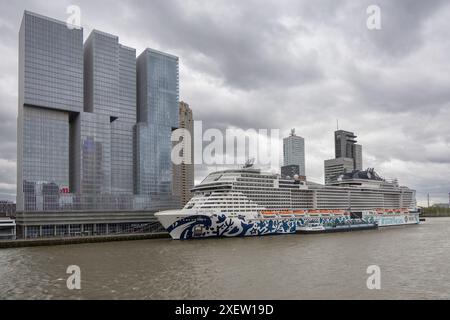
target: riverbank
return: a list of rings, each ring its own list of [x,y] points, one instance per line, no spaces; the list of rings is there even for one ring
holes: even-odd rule
[[[422,208],[421,211],[421,217],[450,217],[450,209],[448,208],[443,208],[432,207],[428,208]]]
[[[428,213],[426,214],[422,214],[419,216],[425,218],[442,217],[450,217],[450,213]]]
[[[140,240],[149,239],[164,238],[168,238],[171,236],[166,232],[160,232],[156,233],[125,234],[115,235],[93,236],[74,237],[60,238],[48,238],[30,239],[26,239],[10,240],[0,241],[0,248],[10,248],[27,247],[44,246],[65,245],[72,244],[93,243],[104,242],[119,241]]]

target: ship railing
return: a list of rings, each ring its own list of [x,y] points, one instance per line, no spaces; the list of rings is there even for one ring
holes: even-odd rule
[[[339,209],[333,209],[329,210],[325,209],[311,209],[309,210],[264,210],[260,212],[263,217],[300,217],[304,216],[323,217],[332,217],[336,216],[339,217],[344,216],[349,214],[349,212],[345,210]]]

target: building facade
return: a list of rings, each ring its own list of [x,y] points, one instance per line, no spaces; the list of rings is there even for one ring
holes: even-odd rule
[[[118,42],[118,37],[94,29],[84,44],[84,113],[80,116],[77,124],[80,128],[80,138],[77,145],[80,161],[74,173],[76,177],[82,177],[74,187],[76,192],[89,193],[133,194],[134,189],[133,180],[133,129],[136,122],[136,69],[135,64],[136,50],[122,45]]]
[[[362,146],[358,144],[355,144],[353,147],[353,151],[354,169],[357,170],[363,170],[362,151]]]
[[[184,206],[192,197],[191,189],[194,187],[194,145],[193,141],[194,133],[193,115],[191,109],[187,103],[181,101],[179,108],[179,128],[186,129],[189,133],[191,139],[189,142],[185,141],[189,138],[183,135],[181,143],[182,149],[180,156],[183,157],[190,157],[187,164],[184,160],[181,164],[173,165],[173,187],[174,193],[180,200],[180,206]],[[184,154],[184,152],[188,147],[191,154]]]
[[[354,161],[354,170],[362,170],[362,146],[358,144],[356,140],[357,136],[352,132],[341,130],[337,130],[335,133],[335,158],[352,158]]]
[[[325,160],[324,167],[325,184],[329,184],[334,181],[339,175],[350,172],[354,170],[362,170],[363,165],[362,156],[362,145],[357,144],[356,135],[352,132],[342,130],[338,130],[334,132],[335,148],[335,159]]]
[[[137,124],[135,130],[135,151],[136,157],[135,170],[135,193],[149,195],[163,201],[173,201],[172,185],[171,134],[179,125],[179,74],[178,57],[151,49],[146,49],[137,59]]]
[[[338,175],[350,172],[354,170],[354,163],[353,159],[341,157],[336,159],[325,160],[324,164],[325,182],[327,185],[331,183],[335,180]]]
[[[60,191],[68,190],[70,179],[69,139],[73,116],[83,111],[83,29],[69,29],[65,23],[25,11],[19,33],[19,98],[17,135],[18,139],[17,156],[17,210],[38,210],[53,206]]]
[[[300,167],[297,165],[287,165],[281,167],[281,174],[283,177],[287,177],[296,178],[303,181],[306,181],[306,176],[301,175],[300,172]]]
[[[4,200],[0,201],[0,217],[14,217],[16,212],[16,204],[10,201],[2,201]]]
[[[178,207],[172,197],[172,183],[171,144],[170,137],[172,130],[178,126],[178,58],[152,49],[146,49],[136,61],[136,50],[120,44],[118,37],[95,29],[83,44],[83,28],[68,28],[66,23],[25,10],[19,33],[19,98],[17,136],[17,209],[18,233],[24,237],[33,236],[87,234],[129,230],[143,230],[142,225],[154,221],[145,213]],[[95,213],[102,217],[95,224],[89,218]],[[69,220],[69,212],[74,215]]]
[[[284,166],[292,166],[294,165],[299,167],[298,171],[300,176],[306,176],[305,159],[305,145],[304,138],[300,137],[295,134],[295,129],[292,129],[290,136],[283,139],[283,146]]]
[[[16,238],[16,225],[15,220],[14,220],[10,218],[2,218],[0,215],[0,240],[15,240]]]

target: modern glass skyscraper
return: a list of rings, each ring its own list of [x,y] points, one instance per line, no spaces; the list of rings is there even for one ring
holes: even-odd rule
[[[143,176],[138,176],[139,193],[165,196],[171,193],[172,174],[170,157],[171,147],[170,137],[172,129],[178,127],[178,58],[150,49],[145,50],[139,61],[142,67],[140,75],[142,90],[136,91],[136,49],[121,45],[117,36],[94,30],[83,45],[83,29],[70,29],[65,23],[25,11],[20,31],[19,66],[18,169],[18,207],[29,210],[61,209],[61,203],[67,209],[111,208],[117,195],[121,195],[122,203],[118,206],[123,208],[123,195],[129,195],[130,207],[135,187],[134,177],[134,163],[140,164],[139,169]],[[138,144],[134,143],[134,130],[140,133],[136,136]],[[143,207],[151,206],[150,201],[144,201]],[[141,102],[137,109],[137,93]],[[139,154],[134,153],[134,145],[140,146],[136,150]],[[141,115],[137,125],[137,110]]]
[[[356,140],[357,136],[352,132],[341,130],[336,130],[335,133],[335,158],[350,158],[354,160],[354,169],[358,170],[362,170],[362,145],[356,144]]]
[[[53,207],[57,202],[61,191],[65,192],[69,187],[69,129],[71,116],[83,111],[83,29],[68,29],[67,24],[26,11],[23,17],[19,33],[19,86],[17,168],[17,204],[18,210],[42,210]]]
[[[325,185],[332,182],[341,174],[355,170],[362,170],[363,163],[362,162],[362,146],[356,143],[357,136],[352,132],[341,130],[337,130],[335,133],[335,159],[324,160]]]
[[[114,233],[153,223],[149,211],[174,208],[178,206],[177,199],[172,196],[171,131],[178,127],[178,58],[158,51],[146,49],[136,61],[136,50],[120,44],[117,36],[94,30],[83,45],[83,29],[69,28],[66,23],[25,11],[19,33],[19,80],[17,190],[18,229],[23,237]]]
[[[292,129],[290,136],[283,139],[283,146],[284,166],[294,166],[292,165],[298,166],[298,173],[301,177],[306,175],[305,164],[305,145],[304,138],[300,137],[295,134],[295,129]]]
[[[178,113],[179,101],[179,84],[178,57],[147,48],[137,59],[137,98],[138,122],[136,126],[135,145],[136,162],[135,167],[135,193],[140,194],[147,194],[160,197],[172,197],[172,191],[171,132],[178,127],[179,117]]]
[[[80,153],[81,158],[80,167],[75,170],[77,176],[81,176],[80,184],[77,190],[90,192],[94,191],[102,193],[133,193],[133,128],[136,122],[136,50],[119,44],[118,37],[100,31],[94,30],[87,39],[84,48],[84,92],[84,114],[80,117],[81,127]],[[93,172],[94,167],[98,170]]]

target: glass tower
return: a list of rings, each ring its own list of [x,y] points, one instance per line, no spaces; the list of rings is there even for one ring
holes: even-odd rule
[[[135,175],[135,192],[163,198],[172,196],[171,132],[179,126],[179,100],[178,57],[147,48],[137,59],[137,106],[138,110],[137,117],[138,122],[135,129],[135,152],[136,156]]]
[[[356,140],[357,136],[352,132],[341,130],[336,130],[335,133],[335,158],[349,158],[353,159],[354,163],[354,169],[358,170],[362,170],[363,163],[362,162],[362,145],[356,144]]]
[[[283,148],[284,166],[298,166],[298,175],[305,176],[305,143],[304,138],[296,135],[294,129],[292,129],[290,136],[283,139]]]
[[[136,61],[136,50],[120,44],[117,36],[94,30],[83,45],[83,29],[69,26],[64,22],[25,11],[22,20],[19,33],[19,96],[17,132],[17,222],[19,236],[27,238],[32,237],[72,236],[138,232],[162,231],[151,211],[177,208],[179,203],[172,193],[171,131],[178,126],[178,58],[148,48]]]
[[[100,31],[94,30],[87,39],[84,48],[84,87],[85,91],[84,100],[84,114],[80,117],[81,135],[80,146],[81,158],[80,167],[75,170],[75,174],[82,177],[78,189],[82,192],[110,193],[133,193],[133,128],[136,122],[136,50],[123,46],[118,41],[118,37]],[[97,168],[94,175],[89,174],[93,169]]]
[[[158,209],[172,207],[172,190],[171,131],[178,127],[178,57],[147,48],[136,61],[136,50],[120,44],[117,36],[94,30],[83,45],[83,29],[69,28],[66,23],[25,11],[19,33],[19,84],[17,182],[17,211],[126,210]]]
[[[69,148],[70,116],[83,111],[83,29],[69,29],[65,23],[25,11],[21,24],[19,34],[19,85],[17,171],[17,204],[18,210],[42,210],[51,209],[58,204],[60,193],[68,191],[69,185]]]
[[[94,29],[83,46],[83,29],[69,28],[66,23],[25,11],[19,33],[19,88],[17,198],[18,209],[27,211],[89,209],[131,209],[133,205],[133,129],[136,123],[136,50],[119,44],[117,37]]]

